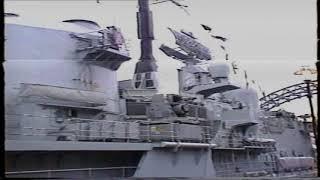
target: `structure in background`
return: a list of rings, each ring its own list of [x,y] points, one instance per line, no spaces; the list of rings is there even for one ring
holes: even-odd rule
[[[152,19],[147,0],[139,0],[138,27],[138,36],[141,41],[141,57],[136,67],[133,79],[117,82],[116,71],[121,65],[130,59],[120,28],[113,26],[102,28],[96,22],[78,19],[67,20],[63,22],[63,28],[73,27],[78,30],[52,29],[35,27],[6,23],[5,28],[5,100],[5,125],[6,177],[80,178],[82,179],[114,177],[183,177],[191,178],[198,177],[210,178],[215,177],[307,176],[314,173],[314,157],[310,135],[310,129],[306,123],[298,120],[294,114],[286,111],[269,111],[260,109],[256,91],[239,86],[229,80],[230,69],[227,64],[207,62],[212,59],[211,50],[196,39],[192,33],[170,29],[176,39],[176,43],[182,50],[177,50],[164,45],[159,48],[168,56],[183,62],[184,66],[178,70],[179,80],[179,94],[161,94],[157,92],[156,62],[152,54],[152,42],[153,38]]]

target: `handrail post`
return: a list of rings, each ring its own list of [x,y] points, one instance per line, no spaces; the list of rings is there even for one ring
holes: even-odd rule
[[[148,121],[149,121],[147,125],[148,126],[147,130],[148,128],[148,142],[149,142],[153,141],[151,139],[152,134],[150,133],[152,133],[151,130],[152,129],[150,124],[151,120],[149,118]]]
[[[51,178],[51,170],[48,170],[48,178]]]
[[[122,168],[122,177],[125,177],[125,168]]]
[[[124,123],[126,124],[125,127],[125,132],[126,142],[130,142],[129,137],[130,133],[129,135],[129,126],[130,126],[129,122]]]
[[[89,177],[90,179],[92,176],[92,168],[90,168],[88,169]]]
[[[175,123],[170,123],[171,125],[171,141],[174,142],[175,138],[174,139],[175,133]]]

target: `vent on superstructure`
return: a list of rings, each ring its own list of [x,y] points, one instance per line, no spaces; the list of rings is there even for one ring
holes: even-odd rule
[[[145,117],[146,113],[147,105],[148,105],[147,103],[131,102],[127,102],[126,106],[127,108],[127,115],[131,115],[138,116],[144,115]]]

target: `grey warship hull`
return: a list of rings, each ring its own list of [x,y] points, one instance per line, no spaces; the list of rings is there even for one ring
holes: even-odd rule
[[[105,36],[78,33],[66,31],[10,24],[5,25],[5,111],[6,135],[5,139],[6,163],[6,177],[52,177],[75,178],[137,177],[189,177],[198,178],[225,177],[306,176],[314,173],[314,155],[310,135],[311,129],[309,124],[298,120],[292,113],[282,112],[262,111],[251,105],[259,103],[253,92],[246,89],[224,82],[225,78],[209,87],[207,82],[200,82],[187,91],[182,89],[179,95],[166,95],[158,94],[152,89],[132,89],[132,80],[117,82],[116,71],[122,63],[130,59],[124,48],[114,48],[105,42]],[[209,72],[190,71],[197,65],[190,65],[179,70],[180,84],[183,88],[183,77],[187,74],[201,76],[208,82]],[[203,98],[202,92],[215,94],[226,93],[225,97],[211,98]],[[227,101],[229,96],[237,99],[243,106]],[[250,98],[254,103],[246,102]],[[148,72],[144,78],[148,80]]]

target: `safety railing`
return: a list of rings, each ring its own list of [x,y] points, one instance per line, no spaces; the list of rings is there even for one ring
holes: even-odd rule
[[[237,137],[233,137],[231,133],[230,135],[230,129],[227,129],[222,132],[218,132],[216,137],[215,140],[216,144],[221,148],[241,148],[243,147],[242,138]]]
[[[237,162],[219,163],[215,163],[215,167],[217,175],[222,177],[224,176],[233,177],[246,176],[250,176],[250,173],[254,174],[256,172],[255,176],[259,176],[259,171],[261,174],[261,176],[263,176],[274,172],[275,168],[276,165],[274,161],[247,161],[245,162]],[[265,171],[265,174],[261,173],[262,170]]]
[[[6,126],[6,135],[26,136],[43,137],[39,139],[47,140],[45,136],[50,137],[50,140],[60,140],[83,141],[110,141],[133,142],[158,142],[162,141],[183,142],[206,143],[214,143],[218,145],[217,148],[243,148],[242,139],[237,137],[230,138],[230,133],[226,130],[222,134],[218,132],[219,136],[213,137],[214,132],[212,126],[206,125],[195,125],[175,123],[176,122],[157,124],[149,124],[144,121],[141,123],[137,121],[133,122],[127,121],[112,121],[77,118],[64,118],[61,123],[57,123],[57,117],[43,115],[23,114],[6,114],[6,122],[9,123],[14,120],[19,121],[21,126],[11,127],[13,126]],[[36,123],[43,120],[43,118],[47,118],[47,121],[51,124],[46,127],[41,127]],[[12,118],[12,116],[24,116],[20,117]],[[58,137],[63,137],[59,139]]]
[[[6,135],[35,136],[44,136],[53,137],[66,136],[70,140],[93,141],[115,140],[127,142],[156,142],[163,141],[207,143],[212,139],[210,132],[212,131],[211,126],[199,125],[191,125],[176,123],[166,123],[159,126],[152,124],[145,124],[143,125],[138,122],[130,122],[112,121],[98,120],[79,118],[72,118],[62,120],[68,123],[56,123],[56,117],[39,115],[25,114],[6,114],[6,118],[8,121],[13,120],[13,119],[7,117],[18,116],[23,116],[26,118],[16,118],[17,121],[20,121],[21,126],[14,127],[6,126]],[[37,122],[44,118],[49,118],[50,126],[46,127],[38,127]],[[197,128],[197,131],[192,129]]]
[[[30,177],[37,178],[35,177],[48,178],[65,178],[70,177],[75,178],[78,176],[82,178],[80,179],[87,178],[93,178],[120,177],[132,177],[137,167],[133,166],[129,166],[127,167],[113,167],[91,168],[69,169],[60,169],[48,170],[26,171],[5,172],[6,177]]]

